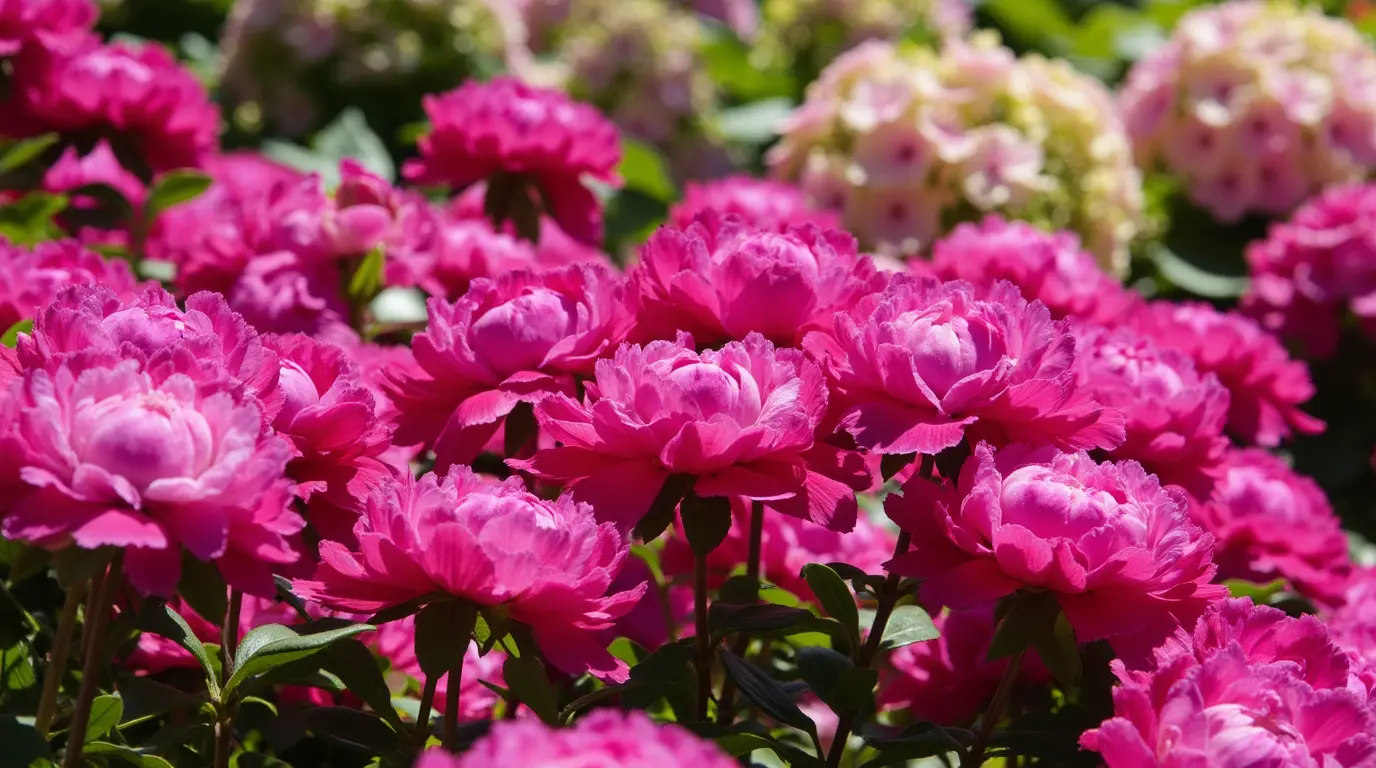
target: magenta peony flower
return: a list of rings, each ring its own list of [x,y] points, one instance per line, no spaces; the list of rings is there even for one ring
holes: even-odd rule
[[[35,40],[68,42],[79,38],[94,25],[98,12],[96,4],[90,0],[4,0],[0,5],[0,58],[17,54],[27,45]]]
[[[622,345],[613,359],[596,362],[596,381],[587,383],[587,398],[581,403],[561,392],[538,402],[535,413],[542,429],[562,446],[541,450],[529,461],[507,461],[543,479],[569,481],[574,498],[591,503],[600,517],[628,530],[649,510],[651,503],[672,474],[692,476],[697,496],[739,496],[766,501],[773,508],[844,532],[854,527],[857,511],[853,487],[828,475],[839,474],[846,455],[813,440],[826,409],[827,393],[822,373],[798,351],[776,348],[757,333],[717,350],[695,353],[692,337],[681,333],[676,342],[657,341],[644,345]]]
[[[408,162],[403,173],[410,182],[421,184],[447,184],[460,189],[502,174],[527,177],[537,185],[545,209],[574,239],[591,244],[601,243],[602,235],[601,207],[592,191],[583,185],[583,175],[610,185],[620,183],[615,170],[621,154],[616,127],[591,106],[573,101],[556,91],[537,88],[504,76],[485,83],[471,81],[446,94],[425,97],[424,107],[433,129],[419,141],[421,159]]]
[[[1097,464],[1084,453],[1061,453],[1051,448],[1011,447],[998,451],[981,442],[955,484],[942,486],[916,476],[903,486],[903,496],[890,495],[885,502],[886,513],[912,536],[913,551],[888,563],[891,572],[922,579],[921,595],[925,603],[962,609],[1027,588],[1053,592],[1081,643],[1108,637],[1122,655],[1144,652],[1165,637],[1179,624],[1193,622],[1211,602],[1226,595],[1225,587],[1208,584],[1214,574],[1213,539],[1189,521],[1187,500],[1181,492],[1165,489],[1135,462]]]
[[[1293,431],[1305,434],[1318,434],[1324,430],[1323,422],[1301,411],[1299,405],[1313,397],[1314,389],[1306,364],[1292,359],[1278,340],[1260,327],[1255,321],[1233,312],[1223,313],[1206,304],[1153,302],[1133,316],[1131,325],[1150,337],[1161,347],[1176,349],[1190,356],[1198,372],[1215,375],[1229,393],[1228,430],[1242,441],[1267,446],[1276,446]]]
[[[492,718],[495,707],[500,698],[495,692],[485,686],[483,682],[501,686],[505,685],[501,669],[507,655],[493,648],[486,656],[479,656],[477,644],[472,643],[464,656],[461,684],[459,722],[475,722]],[[402,619],[382,624],[375,633],[368,633],[361,638],[381,656],[390,662],[392,672],[398,672],[413,678],[423,685],[426,677],[420,666],[415,650],[415,617],[409,616]],[[443,713],[447,705],[447,690],[449,674],[445,673],[438,680],[432,705],[435,712]]]
[[[505,721],[497,724],[465,754],[457,756],[438,750],[429,750],[423,753],[415,768],[478,768],[525,765],[546,768],[580,768],[585,765],[606,768],[735,768],[737,763],[708,742],[677,725],[659,725],[640,711],[624,712],[600,708],[578,719],[571,728],[552,729],[535,720]]]
[[[511,411],[520,402],[534,403],[556,392],[574,393],[574,376],[591,372],[595,361],[609,353],[623,339],[629,320],[623,307],[624,283],[606,267],[574,265],[541,273],[510,272],[495,280],[477,280],[466,294],[454,303],[431,299],[427,329],[411,340],[417,366],[392,373],[388,393],[400,412],[395,442],[404,445],[421,443],[434,445],[439,472],[453,463],[468,464],[479,454]]]
[[[1376,668],[1376,569],[1364,568],[1354,572],[1346,588],[1342,605],[1326,614],[1325,621],[1337,643],[1371,669]]]
[[[6,267],[0,271],[0,327],[8,329],[21,320],[33,317],[39,308],[51,302],[63,288],[73,285],[103,285],[117,297],[123,299],[131,298],[136,291],[136,283],[126,261],[116,259],[108,260],[93,252],[84,249],[76,241],[68,240],[40,243],[31,250],[11,245],[0,238],[0,260]]]
[[[706,211],[714,211],[718,214],[739,216],[750,228],[783,233],[809,223],[825,229],[841,229],[840,218],[835,212],[813,209],[802,191],[786,183],[742,175],[737,175],[706,182],[686,182],[681,200],[670,208],[666,224],[674,229],[685,230]]]
[[[940,279],[969,281],[979,289],[990,290],[998,281],[1006,280],[1014,284],[1028,300],[1038,300],[1045,304],[1056,319],[1071,317],[1107,324],[1117,323],[1141,298],[1100,268],[1093,255],[1081,248],[1077,234],[1067,231],[1049,233],[1025,222],[1008,220],[991,215],[978,224],[968,223],[959,225],[933,246],[931,270]],[[912,265],[922,269],[928,268],[925,262],[913,260]]]
[[[1223,433],[1229,406],[1229,394],[1213,373],[1198,373],[1188,357],[1173,349],[1160,347],[1144,335],[1129,329],[1108,330],[1085,325],[1077,329],[1077,367],[1079,386],[1105,406],[1120,409],[1126,418],[1126,441],[1109,453],[1112,458],[1136,460],[1164,483],[1179,485],[1199,500],[1207,499],[1228,442]]]
[[[1259,320],[1264,327],[1283,338],[1301,342],[1308,356],[1327,358],[1336,352],[1343,305],[1347,305],[1362,321],[1368,335],[1376,336],[1376,193],[1376,185],[1353,185],[1334,188],[1311,199],[1299,208],[1288,222],[1273,224],[1267,238],[1251,244],[1246,253],[1252,278],[1249,291],[1243,298],[1242,309]]]
[[[369,498],[353,532],[360,544],[357,553],[334,541],[322,540],[315,580],[296,581],[297,594],[333,609],[370,613],[440,591],[482,606],[506,605],[513,620],[529,625],[548,662],[575,675],[586,671],[618,681],[624,681],[628,668],[594,640],[592,632],[610,627],[613,620],[629,611],[645,591],[643,587],[611,595],[605,593],[630,550],[612,525],[596,523],[591,507],[566,499],[547,502],[525,491],[519,479],[490,484],[466,467],[455,466],[443,480],[430,473],[415,481],[408,475],[384,483]]]
[[[56,193],[72,193],[68,210],[85,214],[105,217],[97,223],[107,226],[107,230],[88,231],[81,219],[74,228],[69,221],[72,217],[70,213],[59,217],[59,222],[87,241],[99,242],[111,236],[108,229],[127,227],[132,217],[142,213],[148,191],[141,180],[122,166],[106,141],[101,139],[89,153],[80,157],[75,148],[69,146],[54,165],[46,171],[42,184],[44,190]],[[82,188],[94,184],[102,184],[114,190],[129,206],[124,210],[85,192],[75,193]]]
[[[884,292],[860,298],[849,310],[836,315],[832,329],[809,334],[803,345],[822,363],[832,381],[840,424],[863,447],[882,454],[935,453],[959,443],[963,436],[1000,442],[1051,443],[1066,449],[1110,448],[1123,441],[1121,413],[1101,407],[1075,386],[1073,371],[1074,340],[1065,322],[1053,322],[1044,304],[1024,301],[1011,284],[998,283],[981,299],[967,282],[944,283],[896,275]]]
[[[1222,472],[1207,503],[1195,506],[1195,521],[1216,537],[1216,560],[1222,578],[1240,578],[1263,583],[1280,577],[1290,581],[1299,593],[1325,604],[1340,604],[1351,570],[1347,538],[1324,493],[1313,480],[1295,473],[1279,458],[1259,449],[1227,451],[1222,466]]]

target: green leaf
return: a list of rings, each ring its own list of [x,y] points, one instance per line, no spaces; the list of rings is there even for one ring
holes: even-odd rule
[[[317,736],[343,747],[372,755],[384,754],[400,747],[401,743],[396,731],[377,716],[347,707],[316,707],[306,711],[302,717],[306,728]]]
[[[1264,584],[1254,582],[1243,579],[1226,579],[1223,584],[1228,588],[1230,596],[1234,598],[1251,598],[1256,605],[1269,605],[1275,596],[1284,592],[1287,586],[1286,579],[1280,578]]]
[[[876,737],[867,738],[865,743],[880,751],[880,756],[863,764],[861,768],[877,768],[949,753],[964,754],[965,747],[955,735],[956,729],[949,730],[933,723],[923,721],[910,726],[896,736],[884,738]]]
[[[83,747],[83,756],[115,758],[141,768],[172,768],[172,764],[164,758],[154,754],[150,754],[128,746],[98,741],[89,741]]]
[[[140,615],[138,625],[140,630],[168,638],[192,654],[200,664],[205,675],[210,696],[213,700],[219,698],[220,692],[217,669],[218,665],[214,663],[202,642],[197,638],[183,618],[167,604],[158,602],[150,602]]]
[[[840,623],[845,630],[853,648],[859,648],[859,613],[852,593],[838,574],[826,565],[811,563],[802,568],[802,574],[825,612]]]
[[[18,200],[0,207],[0,235],[19,245],[30,246],[45,240],[56,239],[61,232],[54,222],[55,217],[66,209],[70,199],[65,195],[34,191],[27,193]]]
[[[1249,278],[1245,276],[1214,273],[1189,261],[1165,246],[1159,244],[1149,250],[1161,274],[1171,283],[1199,296],[1217,299],[1234,299],[1244,295],[1250,283]]]
[[[318,174],[326,188],[333,188],[340,183],[340,175],[337,161],[304,147],[286,142],[274,140],[269,140],[262,143],[259,149],[265,157],[294,169],[304,174]]]
[[[715,742],[718,748],[732,757],[742,757],[760,749],[768,749],[773,750],[776,742],[766,736],[749,732],[744,732],[724,735],[716,738]]]
[[[776,97],[724,109],[716,116],[716,126],[719,133],[728,140],[744,144],[758,145],[768,142],[781,132],[781,127],[795,108],[795,102],[789,97]]]
[[[395,164],[382,141],[369,127],[363,112],[355,107],[348,107],[336,119],[320,131],[312,143],[314,152],[336,166],[344,158],[352,158],[369,171],[390,182],[395,180],[396,174]]]
[[[617,170],[623,179],[625,188],[640,192],[656,200],[667,203],[676,197],[677,191],[669,173],[667,165],[662,156],[650,146],[634,139],[623,138],[623,155]]]
[[[118,695],[99,695],[92,701],[89,720],[87,726],[85,736],[86,741],[98,739],[108,733],[118,725],[123,715],[123,702]]]
[[[365,303],[377,295],[382,289],[385,279],[385,248],[381,244],[370,251],[362,260],[350,279],[348,290],[348,298],[355,303]]]
[[[641,542],[649,542],[656,538],[673,523],[675,510],[685,495],[691,491],[695,478],[689,475],[670,475],[665,481],[646,513],[635,525],[633,533]]]
[[[690,547],[696,556],[705,557],[723,541],[728,533],[732,522],[730,498],[721,496],[701,497],[691,492],[685,495],[680,505],[680,518]]]
[[[147,677],[128,675],[121,675],[118,680],[117,687],[125,708],[123,722],[139,721],[177,710],[199,706],[207,698],[202,694],[190,693]]]
[[[88,581],[98,573],[102,572],[110,562],[115,552],[114,548],[104,547],[97,549],[84,549],[76,547],[66,547],[53,554],[53,563],[59,584],[65,591]]]
[[[867,715],[874,709],[874,690],[878,680],[878,670],[856,668],[850,658],[831,649],[813,646],[798,649],[797,662],[799,674],[815,693],[834,713],[841,714],[862,712]]]
[[[199,615],[212,624],[220,625],[227,614],[228,603],[227,594],[227,586],[217,567],[212,563],[202,561],[185,551],[182,560],[182,576],[177,588],[177,594]]]
[[[415,625],[415,647],[419,665],[427,677],[438,677],[447,673],[462,661],[469,644],[477,616],[477,607],[468,601],[450,600],[428,605],[417,614]]]
[[[33,651],[27,640],[21,638],[9,647],[4,649],[0,657],[0,692],[17,692],[36,687],[37,677],[33,665]]]
[[[233,675],[224,687],[225,696],[230,696],[248,679],[289,663],[305,659],[321,652],[334,643],[376,628],[367,624],[346,624],[340,627],[337,621],[323,620],[309,625],[289,627],[279,624],[270,624],[258,627],[246,634],[240,644]]]
[[[1042,661],[1063,686],[1070,687],[1077,684],[1083,673],[1083,665],[1073,629],[1064,613],[1057,612],[1051,631],[1040,636],[1034,641],[1034,645]]]
[[[351,638],[336,643],[323,653],[322,669],[337,676],[343,683],[346,689],[355,695],[382,717],[396,730],[404,728],[391,702],[391,693],[375,657],[361,641]]]
[[[881,475],[882,479],[886,482],[890,480],[906,467],[914,461],[916,457],[916,453],[908,453],[906,454],[883,454],[880,461]]]
[[[46,741],[30,723],[22,722],[13,715],[0,715],[0,745],[3,745],[4,755],[3,764],[20,768],[54,765],[51,759],[51,753]]]
[[[706,71],[713,83],[742,102],[752,102],[774,97],[787,96],[795,92],[798,88],[792,71],[782,66],[761,66],[759,62],[752,60],[752,48],[732,33],[708,34],[708,39],[700,50],[700,58]]]
[[[39,136],[18,141],[6,147],[0,155],[0,175],[6,174],[22,168],[32,162],[60,140],[60,136],[55,133],[47,133]]]
[[[1052,631],[1058,614],[1060,610],[1054,595],[1048,592],[1030,593],[1020,592],[1005,598],[1007,609],[997,626],[990,645],[987,658],[991,661],[1008,657],[1033,646],[1038,639]]]
[[[261,697],[249,695],[242,698],[239,705],[242,707],[252,704],[260,706],[267,710],[271,715],[275,717],[279,716],[279,711],[275,703]]]
[[[690,639],[664,645],[631,667],[630,678],[622,692],[622,703],[624,707],[634,709],[648,709],[663,697],[681,722],[693,719],[694,704],[697,693],[697,677],[693,665],[693,652]]]
[[[186,170],[179,170],[166,173],[155,182],[145,202],[144,213],[145,221],[151,221],[164,211],[170,208],[195,199],[205,192],[214,181],[211,177],[198,171]]]
[[[928,613],[918,605],[898,605],[892,612],[886,625],[880,647],[883,650],[890,650],[916,643],[937,639],[940,634]]]
[[[1043,50],[1050,55],[1058,55],[1064,52],[1068,42],[1075,34],[1075,25],[1056,0],[989,0],[981,6],[981,11],[995,20],[1011,41],[1023,47]]]
[[[808,610],[771,604],[739,605],[716,602],[709,607],[709,626],[714,637],[719,637],[738,632],[752,633],[777,631],[797,627],[801,631],[816,631],[812,623],[816,617]]]
[[[744,695],[767,715],[782,723],[797,728],[814,737],[817,733],[815,723],[803,713],[780,685],[763,671],[728,651],[723,651],[721,656],[727,673]]]
[[[503,666],[503,677],[508,687],[518,700],[535,712],[546,725],[559,726],[558,695],[549,679],[541,662],[529,653],[520,658],[508,657]]]
[[[33,328],[34,322],[32,318],[25,318],[13,324],[4,334],[0,339],[0,344],[11,349],[16,348],[18,335],[22,333],[31,333]]]

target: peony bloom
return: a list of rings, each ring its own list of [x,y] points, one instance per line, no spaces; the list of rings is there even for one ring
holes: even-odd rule
[[[1337,643],[1371,668],[1376,669],[1376,570],[1365,568],[1354,573],[1346,589],[1342,605],[1326,614],[1325,621]]]
[[[1297,2],[1234,1],[1191,11],[1179,20],[1170,41],[1134,65],[1118,100],[1140,164],[1147,169],[1159,167],[1180,178],[1193,201],[1222,221],[1234,221],[1249,213],[1285,214],[1324,186],[1365,178],[1376,163],[1376,57],[1367,38],[1349,23]]]
[[[737,175],[707,182],[686,182],[682,199],[669,209],[667,224],[675,230],[687,230],[692,223],[708,211],[740,217],[748,226],[760,230],[786,232],[810,223],[824,229],[840,229],[840,219],[834,212],[813,209],[802,191],[793,186],[772,180]]]
[[[1077,235],[1071,232],[1046,232],[1024,222],[1007,220],[991,215],[979,223],[959,224],[950,234],[934,243],[930,271],[940,279],[968,281],[979,289],[989,290],[999,281],[1005,280],[1014,284],[1028,300],[1037,300],[1046,305],[1056,319],[1072,317],[1104,324],[1118,323],[1142,299],[1097,265],[1092,255],[1081,249]],[[909,264],[919,270],[928,269],[926,262],[914,261]]]
[[[1110,452],[1111,458],[1136,460],[1164,483],[1180,485],[1197,499],[1206,499],[1228,443],[1223,433],[1229,406],[1229,393],[1212,373],[1198,373],[1188,357],[1174,349],[1162,348],[1138,332],[1124,328],[1109,330],[1085,325],[1077,329],[1077,368],[1080,387],[1106,406],[1120,409],[1126,418],[1126,441]]]
[[[585,765],[606,768],[735,768],[736,762],[707,741],[676,725],[659,725],[640,711],[625,712],[599,709],[579,718],[570,728],[552,729],[535,720],[505,721],[497,724],[467,752],[459,756],[432,749],[423,753],[415,768],[485,768],[489,766],[539,766],[543,768],[580,768]]]
[[[425,97],[424,106],[433,130],[419,141],[421,159],[408,162],[404,170],[407,180],[420,184],[446,184],[461,189],[477,182],[512,176],[523,177],[536,184],[544,209],[577,241],[593,244],[602,241],[601,208],[593,192],[583,185],[584,175],[607,184],[619,184],[615,169],[621,154],[616,128],[592,107],[571,100],[561,94],[529,86],[509,78],[497,78],[485,83],[471,81],[443,95]]]
[[[85,156],[79,156],[74,147],[67,147],[56,163],[47,170],[41,185],[45,191],[70,195],[69,207],[58,218],[58,222],[86,243],[128,246],[128,227],[143,212],[148,190],[141,180],[121,166],[106,140],[101,140]],[[92,195],[81,189],[96,184],[107,186],[118,195],[118,199],[108,199],[107,195]]]
[[[826,369],[832,381],[839,423],[863,447],[882,454],[935,453],[959,443],[968,431],[972,438],[1006,442],[1051,443],[1066,449],[1109,448],[1122,442],[1122,414],[1100,407],[1073,383],[1074,339],[1064,321],[1053,322],[1044,304],[1024,301],[1011,284],[998,283],[981,299],[968,283],[943,283],[897,274],[884,292],[860,298],[848,311],[836,314],[832,329],[809,334],[803,345]]]
[[[1166,637],[1180,624],[1190,624],[1212,602],[1226,596],[1226,588],[1208,583],[1214,575],[1213,539],[1189,521],[1187,499],[1178,491],[1166,489],[1134,462],[1096,464],[1086,453],[1061,453],[1053,449],[1012,446],[999,451],[982,442],[953,485],[939,485],[918,476],[905,483],[902,496],[890,495],[885,502],[886,513],[912,537],[913,551],[888,563],[891,572],[920,579],[923,603],[962,609],[1028,588],[1053,592],[1081,643],[1107,637],[1122,654],[1142,653]]]
[[[1206,304],[1154,302],[1132,317],[1131,325],[1152,338],[1160,347],[1176,349],[1190,356],[1199,373],[1214,374],[1229,393],[1228,430],[1240,440],[1265,446],[1276,446],[1293,431],[1305,434],[1318,434],[1324,430],[1323,422],[1301,411],[1299,405],[1313,397],[1314,389],[1306,364],[1292,359],[1278,340],[1249,318],[1231,312],[1223,313]]]
[[[697,496],[738,496],[766,501],[773,508],[844,532],[854,527],[857,511],[853,486],[813,468],[820,467],[840,476],[846,454],[813,442],[826,408],[827,392],[822,373],[797,350],[777,349],[758,333],[715,351],[695,352],[692,337],[681,333],[676,342],[656,341],[643,346],[623,345],[612,360],[597,361],[595,382],[588,382],[584,403],[560,393],[539,402],[534,413],[543,431],[562,445],[540,451],[529,461],[507,461],[543,479],[570,482],[574,498],[591,503],[599,516],[629,531],[645,513],[671,474],[693,477]],[[869,482],[846,478],[863,489]]]
[[[466,467],[453,467],[443,481],[430,472],[417,481],[408,475],[383,483],[368,499],[354,530],[360,551],[352,551],[338,541],[322,541],[315,580],[296,581],[297,593],[328,608],[370,613],[440,592],[483,606],[505,606],[513,620],[529,625],[548,662],[575,675],[586,671],[621,682],[628,668],[594,639],[593,632],[611,627],[613,620],[629,611],[645,592],[644,587],[610,595],[606,592],[630,550],[612,525],[596,523],[591,507],[566,498],[547,502],[525,491],[518,478],[495,484],[484,480]]]
[[[401,446],[422,443],[434,446],[440,471],[454,463],[465,464],[475,459],[518,403],[535,403],[555,392],[574,393],[576,376],[591,372],[595,361],[611,352],[624,336],[629,320],[623,308],[624,283],[606,267],[575,265],[542,273],[510,272],[495,280],[476,280],[468,292],[454,303],[430,299],[428,328],[411,340],[417,365],[392,373],[388,394],[400,412],[396,440]]]
[[[6,267],[0,271],[0,326],[6,330],[22,320],[32,318],[39,309],[53,300],[63,288],[73,285],[103,285],[121,300],[131,298],[136,290],[135,280],[126,261],[116,259],[108,260],[93,252],[84,249],[76,241],[68,240],[41,243],[29,249],[11,245],[0,239],[0,260]]]
[[[1266,329],[1286,339],[1300,342],[1308,356],[1328,358],[1336,352],[1345,304],[1360,319],[1368,336],[1376,336],[1376,211],[1376,185],[1357,185],[1334,188],[1317,196],[1300,207],[1288,222],[1273,224],[1267,238],[1250,244],[1246,253],[1252,280],[1241,305],[1246,313],[1257,318]]]
[[[1128,267],[1128,244],[1142,224],[1141,180],[1111,98],[1100,82],[1073,69],[1068,63],[1029,56],[1018,59],[989,33],[979,33],[967,41],[949,40],[939,49],[868,41],[836,58],[808,88],[805,102],[786,122],[781,140],[767,155],[775,176],[797,183],[816,205],[840,213],[847,228],[859,238],[862,247],[904,257],[924,252],[954,224],[994,213],[1029,221],[1047,229],[1074,231],[1104,268],[1117,275]]]
[[[8,57],[19,53],[29,44],[37,40],[47,42],[56,40],[66,42],[80,39],[94,24],[98,13],[98,8],[92,0],[6,0],[0,4],[0,57]]]
[[[853,304],[859,297],[882,289],[886,281],[868,258],[857,254],[853,237],[837,230],[824,230],[810,225],[773,232],[758,229],[735,217],[709,213],[683,230],[660,228],[641,249],[639,262],[630,275],[631,304],[637,323],[631,337],[638,341],[673,338],[677,331],[689,332],[699,344],[714,345],[758,332],[779,346],[797,346],[808,332],[829,327],[833,317]]]
[[[1225,454],[1220,475],[1208,503],[1195,505],[1195,520],[1216,538],[1216,556],[1221,578],[1239,578],[1264,583],[1280,577],[1292,583],[1298,592],[1323,604],[1340,604],[1351,571],[1347,537],[1323,492],[1313,480],[1295,473],[1282,459],[1261,450],[1232,450]]]
[[[473,642],[465,653],[461,683],[459,722],[475,722],[492,718],[496,704],[501,700],[498,694],[485,686],[483,682],[504,686],[502,667],[507,655],[493,648],[486,656],[480,656],[477,644]],[[404,674],[423,686],[426,678],[415,652],[415,616],[381,624],[375,633],[368,633],[361,638],[379,655],[390,663],[391,672]],[[432,705],[435,711],[443,713],[447,704],[448,672],[438,679]]]

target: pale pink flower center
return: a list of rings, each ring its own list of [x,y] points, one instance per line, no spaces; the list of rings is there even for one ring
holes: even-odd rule
[[[1145,528],[1133,516],[1124,514],[1125,510],[1110,493],[1084,486],[1075,478],[1041,466],[1022,467],[1010,473],[1003,484],[1000,502],[1003,523],[1022,526],[1042,537],[1051,538],[1062,537],[1075,540],[1105,525],[1136,527],[1143,529],[1137,540],[1145,540]]]
[[[668,377],[672,390],[668,395],[673,410],[693,416],[697,420],[707,421],[718,415],[724,415],[733,419],[738,419],[741,402],[741,390],[739,382],[719,367],[705,363],[693,363],[677,368],[670,372]]]
[[[813,251],[790,238],[771,234],[758,234],[745,239],[735,247],[726,249],[721,259],[723,266],[740,259],[749,259],[766,267],[766,272],[784,275],[797,275],[810,285],[815,285],[820,275],[820,269]]]
[[[293,361],[283,361],[279,378],[279,388],[283,395],[284,401],[278,418],[288,422],[304,408],[318,404],[319,394],[316,385],[307,372]]]
[[[1143,395],[1173,397],[1184,391],[1185,386],[1180,374],[1173,368],[1158,361],[1154,354],[1137,348],[1124,345],[1109,345],[1100,351],[1100,356],[1108,369],[1138,389]]]
[[[106,317],[102,324],[103,329],[116,344],[128,342],[146,354],[151,354],[170,345],[183,337],[187,326],[176,310],[160,308],[147,308],[133,307],[115,312]]]
[[[910,350],[917,375],[938,398],[944,397],[951,387],[968,376],[993,367],[1005,356],[1006,350],[1001,337],[980,321],[944,313],[939,314],[914,312],[901,315],[890,325],[893,342]]]
[[[204,452],[199,448],[209,437],[209,428],[198,414],[183,409],[179,403],[155,391],[131,401],[108,402],[95,406],[106,412],[91,419],[94,429],[78,449],[82,462],[98,466],[115,476],[122,476],[139,489],[146,489],[153,481],[165,478],[193,476],[196,457]]]
[[[553,346],[574,332],[578,314],[575,301],[571,298],[543,288],[535,288],[487,312],[472,325],[468,339],[475,354],[498,374],[507,375],[521,371],[539,369]]]

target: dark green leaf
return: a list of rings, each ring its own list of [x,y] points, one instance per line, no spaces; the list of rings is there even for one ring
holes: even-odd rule
[[[898,735],[890,737],[871,737],[866,739],[867,744],[881,751],[881,756],[864,764],[865,768],[875,768],[947,753],[963,753],[973,735],[958,729],[947,729],[930,722],[919,722],[908,727]]]
[[[65,591],[88,581],[98,573],[103,571],[110,562],[116,550],[108,547],[93,550],[74,547],[66,547],[54,553],[52,562],[56,571],[58,583]]]
[[[672,524],[675,510],[685,495],[691,491],[695,479],[689,475],[671,475],[665,481],[646,513],[634,527],[634,536],[643,542],[651,542]]]
[[[205,701],[205,695],[190,693],[147,677],[124,675],[119,678],[117,687],[125,707],[125,722],[144,719],[173,711],[196,706]]]
[[[940,635],[931,618],[920,606],[909,604],[897,606],[893,611],[886,625],[880,648],[887,651],[915,643],[937,639]]]
[[[767,749],[773,750],[776,743],[771,738],[755,733],[743,732],[729,734],[715,738],[715,742],[719,749],[733,757],[740,757],[745,756],[756,750]]]
[[[152,633],[171,640],[192,654],[200,664],[206,677],[211,699],[217,699],[220,693],[217,668],[203,644],[194,634],[184,619],[165,603],[150,602],[139,616],[139,628],[143,631]]]
[[[1039,639],[1052,631],[1060,609],[1053,594],[1047,592],[1035,593],[1025,593],[1019,592],[1005,599],[1006,611],[994,632],[987,658],[993,660],[1009,657],[1034,645]]]
[[[315,735],[341,746],[371,755],[386,753],[401,746],[396,732],[377,716],[348,707],[316,707],[306,711],[303,716],[305,727]]]
[[[90,714],[85,737],[87,741],[98,739],[108,733],[118,725],[123,715],[123,703],[120,697],[115,695],[99,695],[92,701]]]
[[[347,689],[391,724],[394,729],[400,730],[402,726],[400,719],[391,705],[391,693],[375,657],[359,640],[351,638],[337,642],[323,653],[322,669],[338,677]]]
[[[20,722],[14,715],[0,715],[0,745],[3,745],[3,764],[17,768],[27,768],[34,765],[52,765],[49,747],[44,739],[31,724]]]
[[[4,334],[0,339],[0,344],[11,349],[16,348],[18,335],[22,333],[31,333],[34,321],[30,318],[25,318],[12,325]]]
[[[227,613],[228,602],[226,584],[217,567],[212,563],[202,561],[187,552],[183,555],[182,573],[177,592],[193,610],[203,618],[213,624],[220,625]]]
[[[853,648],[859,648],[859,613],[852,593],[837,573],[827,566],[812,562],[802,568],[802,574],[825,612],[840,623],[845,630]]]
[[[403,619],[416,614],[427,604],[435,601],[436,597],[432,593],[379,611],[368,619],[368,623],[377,626]]]
[[[649,708],[662,698],[666,699],[680,721],[692,720],[697,692],[697,676],[692,664],[693,654],[691,641],[681,641],[673,643],[667,643],[631,667],[630,680],[623,690],[622,703],[626,708],[641,709]]]
[[[293,592],[291,581],[280,575],[274,575],[277,600],[286,604],[293,609],[302,620],[307,622],[315,620],[308,611],[303,600]],[[370,619],[367,623],[377,626],[380,622]]]
[[[726,671],[745,697],[755,704],[762,711],[779,722],[795,727],[815,737],[816,725],[798,707],[777,681],[771,678],[761,670],[728,651],[723,651],[721,655]]]
[[[83,747],[83,756],[115,758],[141,768],[172,768],[172,764],[162,757],[124,745],[98,741],[89,741]]]
[[[677,192],[669,173],[667,165],[662,156],[650,146],[634,139],[623,138],[623,155],[617,170],[623,179],[626,189],[636,190],[664,203],[673,200],[676,196]]]
[[[738,632],[767,632],[797,627],[802,631],[815,631],[811,621],[816,618],[810,611],[772,604],[738,605],[717,602],[712,604],[709,610],[709,625],[714,636],[719,637]]]
[[[419,665],[428,677],[436,677],[446,674],[460,663],[467,650],[477,616],[477,606],[466,601],[451,600],[428,605],[417,615],[415,623],[415,647]]]
[[[508,687],[518,700],[535,712],[546,725],[559,726],[559,715],[558,696],[541,663],[532,655],[527,654],[520,658],[508,657],[503,666],[503,677]]]
[[[31,138],[18,141],[6,147],[0,155],[0,175],[6,174],[22,168],[37,158],[61,139],[57,133],[48,133]]]
[[[522,401],[516,404],[508,414],[502,424],[504,455],[509,458],[519,457],[526,446],[538,436],[538,426],[531,403]]]
[[[911,453],[906,454],[883,454],[881,457],[881,476],[885,482],[890,480],[915,460],[917,454]]]
[[[1051,631],[1040,636],[1034,641],[1034,645],[1042,661],[1062,685],[1069,687],[1077,684],[1083,672],[1083,665],[1073,629],[1064,613],[1058,611]]]
[[[732,518],[729,497],[701,497],[691,492],[684,496],[680,505],[680,518],[690,546],[696,556],[705,557],[723,541],[728,533],[732,522]]]
[[[234,674],[224,686],[225,695],[229,696],[248,679],[293,662],[305,659],[323,651],[334,643],[374,629],[369,624],[342,624],[336,621],[324,620],[310,625],[290,627],[279,624],[264,625],[247,633],[242,640],[236,657]]]
[[[145,203],[145,219],[152,222],[162,211],[195,199],[205,192],[213,182],[212,178],[201,172],[190,170],[176,170],[163,175],[154,183]]]
[[[1234,299],[1243,295],[1248,288],[1249,280],[1246,276],[1213,273],[1162,245],[1151,250],[1154,260],[1161,273],[1169,282],[1194,294],[1208,298],[1221,299]]]

